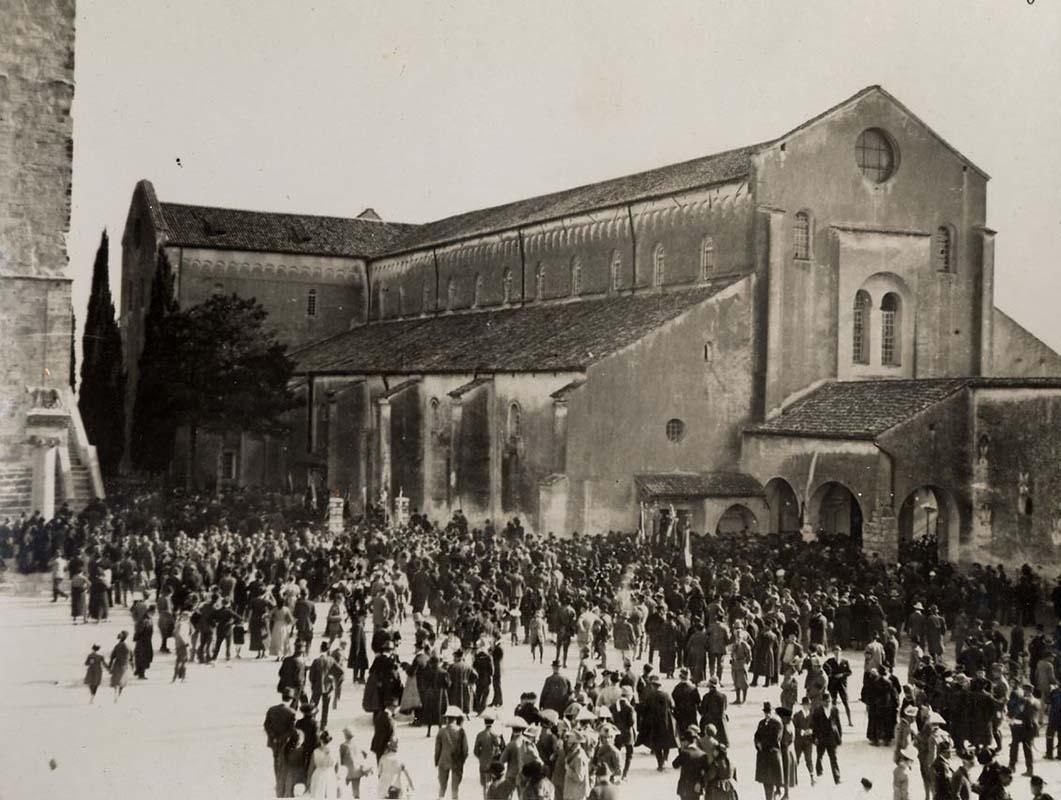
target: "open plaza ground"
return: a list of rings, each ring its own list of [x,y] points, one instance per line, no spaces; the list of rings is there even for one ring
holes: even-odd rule
[[[95,642],[108,654],[118,632],[133,627],[125,608],[113,608],[110,622],[72,626],[66,601],[52,604],[43,592],[0,597],[0,671],[5,689],[0,698],[0,720],[4,720],[4,746],[0,748],[0,798],[107,798],[136,796],[163,799],[272,797],[272,763],[262,727],[265,710],[276,701],[277,664],[271,659],[221,659],[213,666],[190,664],[186,683],[171,683],[173,656],[158,653],[145,681],[133,679],[117,704],[105,681],[93,705],[83,681],[83,660]],[[891,748],[870,746],[865,737],[866,714],[861,703],[852,703],[854,727],[846,728],[840,758],[843,783],[834,786],[828,774],[812,788],[804,770],[790,796],[826,800],[891,799]],[[730,706],[731,757],[737,770],[739,797],[761,798],[763,787],[753,782],[755,753],[752,741],[763,701],[778,702],[778,687],[751,688],[746,705]],[[437,798],[433,735],[427,739],[424,729],[399,721],[400,751],[416,785],[415,798]],[[506,648],[502,685],[506,702],[501,719],[510,718],[521,691],[540,691],[549,667],[531,663],[528,646]],[[619,787],[619,797],[634,800],[674,797],[678,771],[657,772],[651,754],[639,747],[627,781]],[[362,685],[351,686],[348,670],[342,698],[327,727],[340,742],[344,726],[354,727],[356,743],[367,750],[372,733],[370,716],[361,710]],[[1036,769],[1050,787],[1061,785],[1061,767],[1036,754]],[[481,798],[475,766],[469,759],[460,798]],[[852,667],[851,694],[856,697],[862,681],[861,653],[848,652]],[[406,620],[400,654],[405,661],[412,657],[412,624]],[[1018,776],[1010,789],[1014,800],[1031,797],[1027,779]],[[471,742],[483,724],[474,717],[464,723]],[[362,797],[375,797],[374,775],[362,781]],[[319,604],[315,643],[322,634],[326,606]],[[733,703],[727,667],[724,686]],[[896,672],[906,677],[905,657]],[[610,664],[619,664],[618,654],[609,653]],[[868,791],[861,784],[862,777],[873,783]],[[924,796],[919,785],[911,796]],[[567,674],[574,679],[574,659]]]

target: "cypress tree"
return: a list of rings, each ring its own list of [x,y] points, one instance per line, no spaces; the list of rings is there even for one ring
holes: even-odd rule
[[[72,312],[71,317],[70,352],[69,384],[72,392],[76,393],[77,389],[76,380],[76,313]]]
[[[96,446],[102,472],[106,475],[113,475],[117,471],[124,447],[124,403],[125,381],[122,359],[122,344],[109,285],[109,246],[108,235],[104,229],[94,263],[92,285],[84,331],[81,371],[81,388],[78,399],[78,405],[89,441]]]
[[[172,460],[178,423],[177,414],[168,385],[168,362],[179,354],[169,352],[167,331],[178,308],[174,295],[174,280],[171,266],[165,252],[160,249],[154,278],[152,282],[149,310],[144,323],[144,342],[139,361],[139,372],[134,403],[130,447],[131,461],[137,469],[156,474],[165,471]]]

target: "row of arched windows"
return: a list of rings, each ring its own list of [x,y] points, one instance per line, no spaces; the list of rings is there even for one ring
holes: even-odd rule
[[[715,244],[712,236],[704,236],[700,242],[699,255],[699,275],[701,280],[707,280],[716,270]],[[661,288],[666,282],[665,268],[666,254],[663,243],[656,243],[652,254],[653,276],[652,286]],[[616,292],[622,288],[622,278],[624,262],[623,255],[619,250],[613,250],[610,261],[610,279],[611,291]],[[583,265],[580,257],[574,256],[569,263],[571,297],[583,294]],[[539,300],[545,299],[547,268],[540,260],[536,265],[534,273],[535,282],[534,299]],[[455,310],[457,291],[457,279],[450,277],[447,282],[443,309],[449,311]],[[513,301],[513,272],[506,268],[502,280],[502,302],[507,305]],[[472,304],[473,309],[482,304],[483,278],[477,273],[474,278]],[[381,285],[378,294],[379,317],[386,316],[388,289]],[[422,310],[431,308],[431,289],[428,281],[422,281]],[[404,288],[399,287],[399,315],[404,315],[407,311],[404,300]]]
[[[895,292],[888,292],[883,296],[880,306],[880,347],[881,365],[886,366],[900,366],[902,349],[901,344],[901,298]],[[872,306],[872,299],[866,290],[859,290],[856,294],[853,308],[852,327],[852,359],[855,364],[868,365],[871,344],[869,324]]]

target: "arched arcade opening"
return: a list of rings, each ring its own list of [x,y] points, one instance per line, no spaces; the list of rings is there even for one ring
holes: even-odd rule
[[[772,478],[765,486],[766,501],[769,508],[768,528],[771,533],[791,533],[800,531],[802,524],[802,517],[799,499],[791,485],[784,478]]]
[[[849,535],[860,547],[862,543],[862,529],[863,517],[861,507],[857,498],[846,486],[837,482],[827,482],[816,489],[810,502],[811,524],[816,532]]]
[[[739,533],[759,533],[759,523],[757,517],[747,506],[740,504],[733,504],[720,517],[715,531],[716,535]]]
[[[956,564],[959,558],[960,517],[956,500],[950,492],[940,487],[925,485],[911,491],[900,508],[898,523],[900,543],[906,543],[933,536],[937,542],[939,558]]]

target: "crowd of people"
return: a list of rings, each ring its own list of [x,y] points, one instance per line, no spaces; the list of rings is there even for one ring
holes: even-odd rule
[[[374,775],[377,797],[459,796],[470,759],[478,786],[464,795],[524,800],[618,798],[639,748],[648,750],[658,771],[677,770],[668,790],[682,799],[729,800],[758,782],[766,800],[788,798],[805,768],[810,786],[823,779],[825,762],[832,782],[859,784],[841,774],[841,745],[853,735],[852,704],[865,704],[866,740],[894,763],[893,797],[1005,799],[1020,759],[1038,797],[1048,797],[1034,771],[1034,745],[1043,739],[1049,760],[1061,727],[1061,695],[1052,625],[1061,615],[1061,580],[1053,586],[1028,565],[1011,577],[1002,566],[976,565],[961,571],[937,559],[932,541],[905,546],[900,565],[887,564],[841,537],[749,536],[692,537],[692,567],[674,542],[627,532],[565,538],[529,535],[515,519],[502,529],[473,530],[460,512],[441,527],[416,514],[400,530],[375,513],[332,534],[302,508],[286,508],[276,498],[235,495],[212,497],[155,492],[119,495],[47,521],[36,515],[0,524],[0,553],[24,571],[51,570],[54,602],[67,598],[73,624],[100,624],[116,606],[129,606],[133,643],[124,629],[106,658],[95,647],[84,662],[91,699],[108,676],[117,703],[131,675],[146,681],[156,651],[175,653],[172,681],[185,681],[190,663],[210,665],[222,657],[275,660],[278,697],[264,718],[277,796],[360,797],[362,780]],[[407,724],[435,737],[436,786],[417,791],[399,751],[398,726]],[[336,751],[328,717],[339,705],[345,684],[352,687],[374,731],[366,750],[347,727]],[[542,684],[505,699],[501,686],[507,650],[525,647],[544,673]],[[746,703],[751,687],[770,687],[752,740],[735,742],[729,724],[729,707]],[[731,754],[755,749],[755,775],[736,775]],[[852,650],[861,654],[861,686],[849,686]],[[474,717],[483,725],[472,737],[465,729]]]

